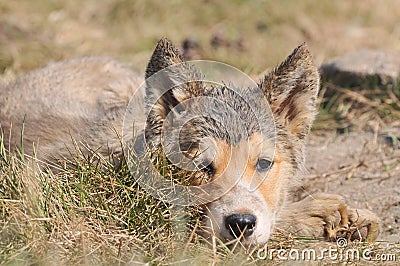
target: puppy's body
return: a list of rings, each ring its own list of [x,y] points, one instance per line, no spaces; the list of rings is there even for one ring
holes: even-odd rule
[[[49,159],[67,157],[72,156],[66,147],[71,148],[72,141],[85,145],[95,150],[100,148],[99,153],[106,154],[110,150],[119,151],[121,146],[114,130],[121,130],[127,104],[132,96],[139,97],[136,114],[143,114],[137,118],[137,123],[144,123],[144,91],[136,92],[145,79],[125,66],[107,58],[82,58],[53,63],[42,69],[37,70],[22,76],[14,81],[3,84],[0,90],[0,123],[5,135],[4,139],[6,147],[20,145],[22,128],[24,125],[23,140],[23,146],[25,153],[31,155],[34,150],[38,159]]]
[[[5,145],[12,148],[20,143],[20,130],[24,124],[23,144],[25,153],[30,154],[34,151],[39,159],[70,157],[68,148],[73,146],[72,140],[102,154],[113,153],[121,155],[120,141],[116,135],[121,134],[127,105],[131,101],[135,102],[129,112],[135,115],[124,134],[145,135],[147,141],[157,146],[160,142],[164,123],[168,122],[172,133],[179,135],[179,147],[189,157],[194,157],[203,146],[208,147],[200,155],[200,159],[210,164],[202,170],[206,180],[237,180],[235,184],[216,200],[205,205],[206,215],[204,226],[209,236],[213,234],[225,241],[240,238],[245,245],[265,243],[276,228],[299,235],[330,238],[338,237],[338,231],[345,230],[353,223],[355,229],[364,228],[358,238],[364,239],[368,236],[376,237],[379,227],[378,219],[367,211],[356,211],[347,208],[340,196],[319,194],[294,204],[287,201],[288,192],[303,166],[305,138],[309,132],[315,113],[316,100],[319,87],[319,77],[306,45],[297,48],[282,64],[269,74],[254,88],[241,88],[240,92],[244,95],[245,102],[226,86],[210,86],[201,82],[196,82],[172,88],[165,93],[158,91],[157,86],[139,86],[145,80],[124,66],[110,59],[98,58],[77,59],[51,64],[45,68],[30,73],[2,86],[0,90],[0,122],[5,135]],[[182,56],[168,40],[162,39],[157,45],[146,71],[146,80],[166,68],[179,64],[185,76],[197,77],[198,73],[191,66],[184,63]],[[269,115],[259,118],[260,125],[254,122],[248,105],[257,107],[261,98],[265,98],[271,108],[274,122]],[[211,109],[219,114],[217,122],[200,115],[187,123],[181,122],[192,112],[204,114]],[[208,97],[225,104],[202,104],[188,101],[197,97]],[[253,179],[260,180],[259,185],[254,192],[250,187]],[[167,76],[161,84],[170,84],[173,78]],[[236,111],[237,116],[229,115],[227,109]],[[236,127],[240,120],[245,122],[240,129]],[[350,237],[357,238],[352,230]],[[207,150],[213,150],[212,157]],[[269,130],[260,130],[263,126]],[[275,132],[276,136],[267,133]]]

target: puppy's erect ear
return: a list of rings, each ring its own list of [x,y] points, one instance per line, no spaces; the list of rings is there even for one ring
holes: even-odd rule
[[[183,60],[183,56],[177,48],[166,38],[162,38],[157,44],[146,69],[146,106],[149,113],[148,122],[148,126],[150,130],[149,134],[158,134],[161,126],[170,111],[180,103],[189,98],[200,95],[201,91],[200,82],[189,82],[192,81],[201,80],[201,75],[196,70]]]
[[[146,79],[161,70],[172,65],[177,64],[184,62],[183,56],[177,48],[173,45],[171,41],[164,37],[164,38],[160,39],[155,48],[147,66],[145,77]]]
[[[316,113],[316,103],[319,86],[319,76],[317,68],[314,66],[311,55],[306,44],[302,44],[294,50],[289,57],[263,79],[259,86],[263,91],[269,103],[276,120],[278,128],[283,126],[301,139],[305,137],[309,132]]]

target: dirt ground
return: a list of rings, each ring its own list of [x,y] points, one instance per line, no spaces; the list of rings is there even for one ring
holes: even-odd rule
[[[379,239],[385,242],[399,244],[400,238],[400,147],[393,147],[387,143],[381,134],[355,132],[344,135],[328,135],[318,136],[314,134],[310,136],[307,149],[306,165],[309,172],[304,178],[304,194],[320,191],[342,195],[346,200],[349,206],[359,208],[366,208],[377,214],[382,220],[383,231]]]

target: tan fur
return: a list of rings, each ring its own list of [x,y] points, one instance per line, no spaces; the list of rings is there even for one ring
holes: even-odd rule
[[[269,102],[274,116],[277,135],[275,141],[253,128],[252,122],[247,120],[250,134],[248,139],[227,140],[221,129],[210,126],[199,129],[189,126],[182,131],[183,143],[214,144],[216,149],[215,158],[204,158],[211,160],[215,170],[210,180],[237,178],[238,183],[217,200],[206,205],[206,221],[203,227],[223,240],[232,240],[229,227],[225,226],[226,217],[232,214],[254,214],[257,219],[253,234],[242,239],[245,245],[266,243],[273,229],[302,236],[322,237],[329,239],[345,235],[352,239],[375,239],[380,231],[379,219],[368,211],[348,208],[340,196],[325,194],[317,194],[295,203],[287,202],[288,192],[303,168],[305,138],[309,132],[316,113],[316,102],[319,85],[319,76],[307,47],[304,43],[298,47],[284,62],[261,80],[259,87]],[[244,106],[240,101],[230,94],[208,89],[200,82],[195,82],[173,89],[162,95],[157,90],[135,91],[144,80],[126,67],[110,59],[100,58],[83,58],[51,64],[43,69],[34,71],[0,87],[0,124],[5,135],[5,145],[12,150],[20,144],[20,131],[24,123],[24,151],[29,155],[35,150],[37,157],[42,160],[52,160],[71,156],[67,148],[73,147],[72,138],[80,146],[87,147],[86,151],[95,150],[103,154],[111,152],[121,156],[119,140],[116,135],[120,134],[126,107],[131,97],[135,95],[138,104],[133,108],[139,116],[134,118],[136,125],[143,129],[145,121],[145,100],[156,100],[155,106],[148,106],[150,114],[146,126],[146,132],[138,132],[157,145],[159,141],[161,127],[171,109],[179,103],[196,96],[209,95],[225,99],[227,104],[236,101],[237,106]],[[146,78],[169,66],[183,62],[183,57],[170,41],[163,37],[157,45],[146,70]],[[258,160],[265,157],[273,160],[273,165],[268,174],[259,172],[256,167]],[[201,76],[188,63],[181,66],[182,75],[197,77]],[[260,183],[254,193],[248,189],[254,180]],[[184,152],[189,154],[198,152],[199,147],[194,147]],[[232,116],[232,121],[224,121],[227,126],[235,126]],[[250,115],[242,109],[237,111],[245,117]],[[169,80],[165,79],[161,85],[168,86]],[[199,132],[207,133],[207,137],[200,137]],[[184,112],[194,106],[185,106]],[[132,127],[128,132],[136,129]]]
[[[24,123],[23,147],[27,155],[32,154],[34,147],[39,159],[70,157],[66,146],[73,150],[71,137],[78,143],[82,143],[93,149],[102,148],[103,153],[107,153],[107,145],[114,151],[120,150],[119,140],[115,136],[113,129],[121,130],[126,106],[132,96],[143,80],[128,68],[110,59],[104,58],[82,58],[51,64],[45,68],[24,75],[0,88],[0,124],[5,134],[5,145],[12,148],[20,144],[22,126]],[[144,104],[137,108],[144,109]]]

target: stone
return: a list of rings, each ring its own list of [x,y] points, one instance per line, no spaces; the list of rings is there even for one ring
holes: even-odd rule
[[[400,80],[400,55],[398,54],[366,49],[363,49],[340,56],[339,56],[324,64],[320,68],[322,80],[331,82],[338,86],[347,87],[362,87],[363,89],[390,86],[397,86]]]

